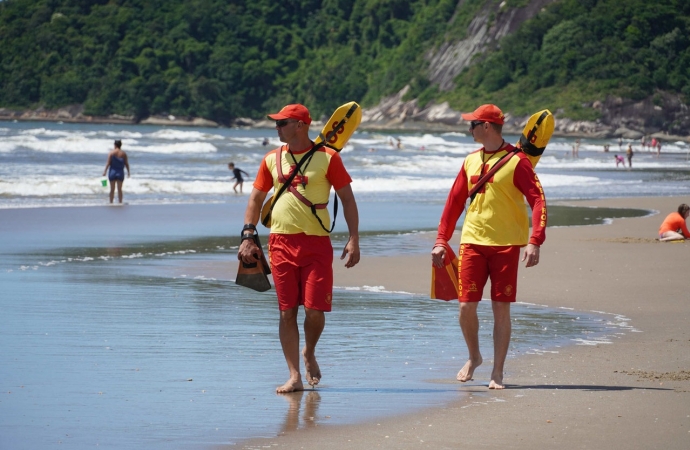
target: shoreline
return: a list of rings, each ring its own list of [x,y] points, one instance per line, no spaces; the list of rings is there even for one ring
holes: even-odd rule
[[[506,391],[488,391],[487,380],[474,380],[466,385],[450,381],[460,391],[470,394],[469,398],[415,413],[352,425],[332,426],[320,424],[268,439],[254,439],[228,448],[255,448],[266,445],[277,448],[307,448],[322,445],[337,449],[394,448],[456,448],[463,445],[491,448],[527,449],[559,446],[565,448],[601,448],[612,447],[685,449],[690,438],[690,419],[687,406],[690,402],[690,304],[687,300],[686,269],[690,243],[660,243],[654,239],[663,216],[688,199],[681,197],[642,197],[563,202],[581,206],[629,207],[657,211],[661,213],[637,218],[614,219],[610,225],[550,228],[543,249],[542,265],[520,272],[519,301],[557,308],[572,308],[577,311],[599,311],[627,318],[636,332],[627,332],[611,345],[572,346],[539,355],[523,355],[506,361]],[[429,270],[428,255],[364,258],[356,268],[345,270],[335,263],[335,285],[340,286],[382,286],[386,289],[428,294]],[[462,361],[467,352],[461,340],[452,347]],[[485,365],[491,365],[490,355],[485,355]]]
[[[0,122],[44,122],[80,124],[119,125],[128,125],[132,126],[145,125],[198,128],[198,127],[223,128],[274,129],[272,121],[243,118],[238,118],[232,126],[225,126],[211,120],[200,118],[179,118],[172,116],[153,116],[137,121],[132,117],[114,115],[106,117],[84,116],[79,113],[75,116],[68,112],[70,108],[61,109],[56,112],[36,111],[17,111],[0,108]],[[389,133],[418,133],[457,132],[466,128],[463,124],[451,124],[440,122],[429,122],[410,120],[401,122],[394,120],[386,122],[368,122],[364,121],[358,126],[358,131]],[[690,136],[674,135],[663,132],[648,133],[638,130],[625,130],[623,134],[633,133],[628,137],[615,133],[563,131],[556,129],[553,133],[553,137],[592,139],[616,139],[623,136],[626,140],[638,140],[630,136],[643,135],[667,141],[677,141],[690,142]],[[503,134],[512,135],[521,135],[522,127],[507,122]],[[313,130],[320,130],[325,122],[314,119],[311,125]]]

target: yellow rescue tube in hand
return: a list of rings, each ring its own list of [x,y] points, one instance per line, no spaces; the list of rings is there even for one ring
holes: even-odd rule
[[[554,131],[555,125],[555,121],[551,112],[547,108],[534,114],[530,117],[525,126],[519,141],[516,147],[520,148],[528,157],[534,168],[537,165]]]

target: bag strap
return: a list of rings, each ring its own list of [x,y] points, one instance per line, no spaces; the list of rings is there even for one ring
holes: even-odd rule
[[[470,205],[478,192],[486,182],[494,176],[496,172],[506,164],[515,154],[519,152],[519,148],[514,148],[505,155],[497,162],[492,167],[483,177],[478,180],[478,181],[469,192],[468,195],[470,198]]]
[[[301,160],[297,164],[295,169],[285,181],[281,180],[282,170],[282,146],[276,150],[276,161],[279,172],[279,181],[283,183],[283,184],[274,197],[271,206],[262,223],[264,226],[268,226],[272,211],[279,198],[291,184],[302,165],[308,158],[320,148],[324,146],[323,142],[313,146]]]
[[[304,161],[308,160],[311,155],[320,148],[326,146],[339,152],[341,149],[329,145],[330,141],[338,134],[359,106],[355,104],[350,107],[343,119],[339,121],[324,137],[323,133],[319,133],[320,142],[314,145],[310,151],[298,162],[294,171],[285,179],[282,169],[282,146],[276,150],[277,169],[279,182],[283,183],[280,189],[274,197],[269,210],[262,222],[263,226],[268,226],[272,211],[277,201],[286,189],[290,189],[292,193],[306,205],[311,208],[312,212],[317,219],[322,228],[330,234],[334,228],[338,210],[338,198],[337,193],[334,197],[334,211],[332,224],[330,229],[326,228],[315,210],[327,208],[327,203],[314,205],[302,195],[292,186],[292,182],[299,171]]]
[[[321,226],[326,232],[331,233],[334,228],[338,210],[338,198],[335,194],[333,220],[330,229],[325,226],[317,213],[316,209],[327,209],[328,202],[319,204],[315,204],[310,201],[303,195],[292,185],[292,181],[298,172],[302,162],[311,156],[306,154],[299,162],[295,169],[292,173],[289,182],[285,179],[282,169],[282,146],[278,153],[278,162],[277,166],[278,180],[284,184],[283,187],[287,186],[287,189],[304,204],[309,207]]]

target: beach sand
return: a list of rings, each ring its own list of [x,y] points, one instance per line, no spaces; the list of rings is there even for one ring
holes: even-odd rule
[[[331,426],[320,424],[271,438],[248,441],[232,448],[439,449],[467,447],[525,449],[542,448],[586,449],[619,448],[646,449],[690,449],[690,301],[688,275],[690,243],[660,243],[654,239],[663,217],[689,198],[670,198],[610,199],[567,203],[574,205],[655,209],[658,214],[640,218],[617,219],[610,225],[548,228],[539,266],[529,269],[520,268],[518,294],[519,301],[582,311],[600,311],[627,317],[633,329],[608,344],[571,346],[549,353],[511,358],[506,363],[506,391],[487,390],[488,379],[476,379],[457,388],[472,394],[467,399],[414,413],[356,425]],[[365,254],[357,267],[347,270],[336,262],[335,281],[336,286],[383,286],[387,289],[427,294],[429,290],[430,257],[426,255],[369,258]],[[464,343],[459,344],[461,361],[466,357]],[[484,365],[491,367],[491,354],[485,356]]]

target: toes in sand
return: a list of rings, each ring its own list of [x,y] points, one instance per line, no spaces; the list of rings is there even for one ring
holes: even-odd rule
[[[473,374],[475,370],[483,361],[481,357],[475,360],[469,359],[463,367],[458,373],[456,377],[458,381],[464,382],[472,380]]]

